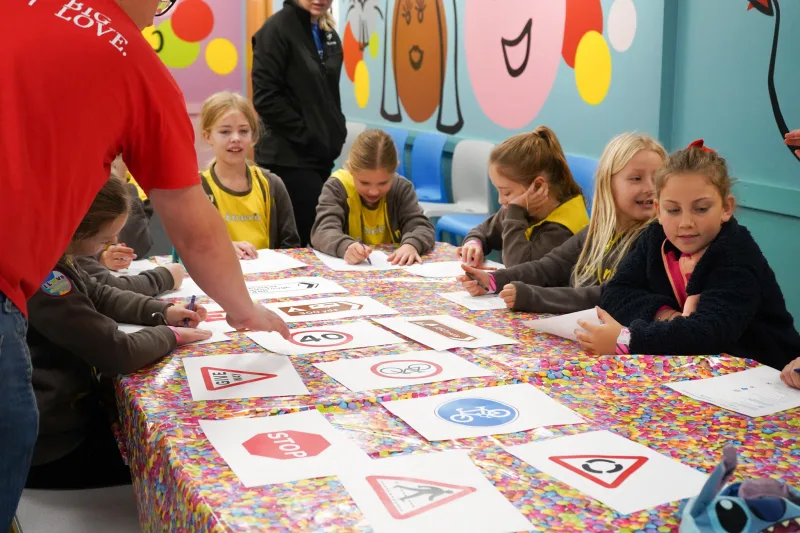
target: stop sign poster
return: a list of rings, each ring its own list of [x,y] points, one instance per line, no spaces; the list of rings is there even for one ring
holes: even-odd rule
[[[449,352],[418,351],[400,354],[360,358],[339,359],[331,362],[318,363],[314,365],[351,390],[357,392],[378,389],[396,388],[411,385],[438,382],[462,378],[493,376],[492,372],[485,369]]]
[[[403,343],[407,341],[369,322],[361,321],[355,322],[290,330],[290,340],[283,339],[279,334],[272,332],[248,332],[246,335],[268,351],[285,355],[299,355],[339,350],[352,349]]]
[[[341,296],[327,298],[291,302],[271,303],[263,305],[276,313],[288,323],[323,321],[362,316],[381,315],[392,315],[398,312],[369,297],[355,297]]]
[[[621,514],[628,514],[697,495],[703,487],[708,476],[684,464],[640,444],[608,431],[595,431],[508,447],[507,451],[541,471],[601,502]]]
[[[454,531],[470,533],[495,533],[531,530],[531,524],[484,476],[474,464],[466,451],[457,450],[436,453],[403,455],[370,461],[367,465],[343,469],[338,477],[374,530],[380,532],[438,533],[444,531]]]
[[[344,465],[350,468],[370,459],[345,433],[332,427],[318,410],[311,410],[297,413],[253,418],[237,418],[225,420],[201,420],[200,425],[208,439],[245,487],[251,487],[336,475]]]
[[[309,393],[302,380],[293,366],[290,359],[282,356],[266,354],[229,354],[195,357],[183,357],[183,363],[194,401],[305,395]]]
[[[516,340],[502,336],[498,334],[447,315],[373,319],[377,323],[378,323],[435,350],[446,350],[454,348],[477,348],[498,345],[517,344]]]

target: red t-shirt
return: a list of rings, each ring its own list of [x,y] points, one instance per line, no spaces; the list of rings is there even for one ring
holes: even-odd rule
[[[111,161],[120,153],[143,190],[180,188],[199,184],[193,130],[181,91],[147,41],[126,13],[112,0],[15,0],[2,2],[3,30],[0,34],[0,166],[0,290],[26,313],[26,300],[39,288],[68,246],[71,237],[103,183],[109,178]]]

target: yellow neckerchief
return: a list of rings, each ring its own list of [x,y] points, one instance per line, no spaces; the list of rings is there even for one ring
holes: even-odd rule
[[[598,283],[601,284],[611,278],[613,274],[612,270],[608,268],[602,270],[601,267],[598,267],[597,274]],[[607,244],[605,248],[603,256],[603,261],[607,257],[610,251],[614,246],[618,242],[622,236],[622,232],[612,237]]]
[[[361,198],[355,186],[354,179],[351,173],[343,168],[333,173],[332,177],[338,179],[343,185],[347,194],[347,202],[349,210],[348,219],[348,232],[351,237],[357,240],[362,240],[364,236],[362,230],[363,218]],[[379,205],[378,209],[382,209],[383,215],[384,223],[391,237],[391,243],[395,244],[399,241],[400,235],[400,230],[394,231],[391,227],[388,214],[388,202],[386,202],[384,197]]]
[[[264,224],[266,228],[265,236],[266,240],[265,248],[270,248],[270,239],[269,230],[271,219],[271,200],[269,183],[262,171],[258,166],[248,166],[250,186],[248,192],[242,192],[245,196],[252,193],[254,186],[258,185],[264,201]],[[233,198],[237,197],[228,193],[216,181],[212,175],[212,166],[201,173],[203,188],[214,206],[219,210],[218,202],[213,189],[218,189],[220,193],[226,194]]]
[[[146,201],[148,198],[146,194],[132,176],[130,172],[126,172],[126,181],[128,184],[132,184],[136,187],[139,198],[142,202]]]
[[[525,233],[527,239],[530,240],[534,229],[546,222],[558,223],[570,230],[573,235],[589,224],[589,217],[582,194],[575,197],[561,204],[546,217],[528,228]]]

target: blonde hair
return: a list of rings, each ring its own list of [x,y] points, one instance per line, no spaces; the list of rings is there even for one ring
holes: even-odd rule
[[[639,151],[647,150],[655,152],[664,160],[667,156],[665,149],[659,142],[647,135],[635,133],[623,133],[610,141],[602,153],[595,176],[595,187],[593,199],[593,211],[588,229],[587,237],[571,276],[571,281],[574,288],[593,284],[598,278],[598,271],[607,269],[614,273],[640,234],[655,217],[648,220],[635,222],[616,236],[617,212],[612,190],[612,177],[620,172]],[[613,264],[604,264],[608,246],[616,238],[618,247]]]
[[[328,32],[335,31],[336,27],[336,23],[331,11],[327,11],[319,17],[318,21],[318,25],[321,30]],[[333,1],[339,1],[335,0]]]
[[[658,197],[669,178],[675,174],[699,174],[707,177],[710,183],[717,188],[724,202],[730,194],[732,186],[735,181],[729,174],[726,160],[715,151],[703,147],[702,140],[698,146],[691,145],[685,149],[679,150],[670,155],[666,162],[656,175],[655,180],[656,192]]]
[[[352,175],[364,170],[374,170],[381,169],[393,174],[398,170],[398,153],[392,138],[388,133],[378,129],[371,129],[363,132],[355,139],[350,149],[346,163],[346,168]]]
[[[201,132],[209,134],[216,123],[232,110],[240,111],[247,121],[252,131],[252,143],[251,147],[256,145],[260,135],[260,123],[256,112],[251,102],[238,93],[227,91],[222,91],[212,95],[204,101],[201,111],[200,118]],[[209,167],[214,163],[215,158],[209,162]]]
[[[551,189],[555,191],[557,200],[562,203],[582,193],[581,188],[574,179],[568,165],[562,148],[554,132],[546,126],[539,126],[532,132],[519,134],[511,137],[495,147],[490,156],[489,164],[496,166],[499,174],[528,188],[536,177],[544,174]]]

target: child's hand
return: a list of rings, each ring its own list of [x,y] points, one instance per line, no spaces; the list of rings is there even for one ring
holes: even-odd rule
[[[421,257],[415,247],[410,244],[403,244],[387,257],[387,261],[394,265],[402,265],[400,266],[412,265],[416,263],[422,263]]]
[[[682,316],[680,312],[670,308],[668,309],[664,309],[658,312],[655,317],[656,321],[670,321],[678,316]]]
[[[692,295],[688,296],[683,308],[682,316],[687,317],[694,313],[699,302],[700,294],[695,294],[697,295]]]
[[[549,187],[547,182],[538,182],[534,181],[525,192],[509,201],[510,204],[517,205],[524,208],[531,215],[538,213],[541,209],[549,200]]]
[[[196,328],[198,324],[206,319],[207,315],[207,311],[202,305],[196,304],[195,311],[191,311],[182,305],[176,305],[168,307],[166,311],[165,316],[167,323],[172,326],[180,326],[184,327],[184,320],[188,318],[189,319],[188,328]]]
[[[125,246],[125,243],[118,243],[110,246],[104,251],[101,254],[99,262],[109,269],[115,271],[121,270],[127,268],[136,257],[133,249]]]
[[[234,241],[233,245],[239,259],[254,259],[258,257],[257,251],[254,245],[246,241]]]
[[[800,374],[794,370],[800,369],[800,358],[798,358],[786,365],[780,375],[781,380],[787,385],[794,388],[800,389]]]
[[[178,335],[178,346],[182,346],[188,344],[208,339],[213,335],[211,331],[182,327],[176,327],[175,330]]]
[[[800,146],[800,129],[797,129],[785,134],[785,144],[789,146]],[[795,155],[800,156],[800,150],[795,150]]]
[[[164,266],[171,274],[173,278],[174,282],[173,289],[175,290],[179,289],[182,285],[184,279],[185,271],[184,267],[179,263],[172,263]]]
[[[471,279],[465,275],[460,276],[456,279],[462,283],[463,288],[472,296],[479,296],[487,293],[488,291],[481,287],[479,283],[488,288],[490,284],[490,274],[483,270],[472,267],[462,263],[461,268],[466,272],[473,276],[475,280]]]
[[[582,320],[578,320],[578,325],[586,331],[574,330],[579,343],[585,350],[601,355],[616,355],[616,345],[622,326],[605,311],[598,307],[597,310],[598,317],[602,323],[601,325],[588,323]]]
[[[351,265],[355,265],[361,263],[367,259],[372,252],[371,248],[358,242],[353,242],[347,249],[344,258],[347,263]]]
[[[473,267],[480,267],[483,263],[484,259],[483,246],[478,240],[470,240],[462,245],[462,247],[458,248],[458,253],[463,263]]]
[[[517,290],[515,285],[511,284],[507,284],[499,294],[499,295],[504,301],[508,309],[512,309],[514,305],[516,300]]]

